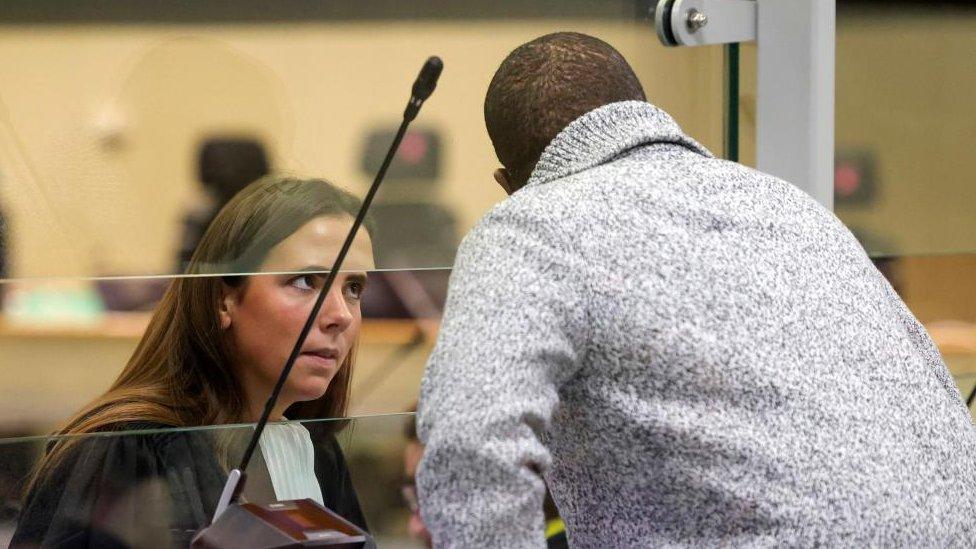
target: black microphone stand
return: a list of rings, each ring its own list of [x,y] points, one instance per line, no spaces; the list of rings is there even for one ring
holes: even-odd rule
[[[443,67],[442,61],[435,55],[426,60],[413,86],[411,96],[403,115],[403,119],[385,158],[373,182],[366,195],[350,230],[332,266],[303,327],[281,372],[246,448],[239,466],[230,472],[216,509],[213,520],[215,524],[227,508],[237,501],[246,481],[245,472],[289,374],[300,353],[305,341],[338,274],[345,258],[376,194],[390,164],[406,132],[408,126],[415,118],[424,102],[433,92]]]

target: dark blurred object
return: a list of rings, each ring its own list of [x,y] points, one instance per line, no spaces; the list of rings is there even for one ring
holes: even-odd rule
[[[448,268],[453,266],[458,242],[456,221],[452,212],[439,204],[431,202],[392,202],[384,201],[376,204],[372,210],[378,232],[373,239],[375,258],[377,267],[391,269]]]
[[[400,489],[400,493],[403,501],[410,513],[407,526],[410,536],[428,548],[433,546],[432,538],[420,514],[419,501],[416,485],[416,472],[423,455],[424,447],[417,436],[416,425],[416,403],[409,409],[404,432],[406,443],[403,454],[403,477]]]
[[[564,523],[560,516],[555,503],[547,487],[543,504],[546,530],[545,535],[547,549],[568,549],[569,545]]]
[[[269,165],[265,149],[261,142],[254,138],[209,138],[202,143],[198,155],[198,176],[203,186],[225,203],[238,192],[255,180],[269,173]]]
[[[439,319],[442,313],[447,293],[448,281],[450,274],[450,269],[433,269],[431,270],[413,270],[378,272],[369,273],[367,291],[363,293],[362,309],[364,318],[423,319]]]
[[[136,278],[134,279],[104,279],[95,281],[96,289],[102,299],[105,309],[109,311],[148,311],[153,310],[155,306],[162,297],[170,283],[170,278]]]
[[[875,266],[890,284],[895,292],[904,299],[902,292],[902,287],[898,269],[898,258],[894,257],[876,257],[871,259]]]
[[[270,172],[270,166],[264,145],[257,138],[243,137],[212,137],[204,140],[198,150],[198,176],[207,194],[207,201],[194,208],[184,217],[183,229],[178,258],[177,272],[183,272],[203,234],[222,207],[241,190],[249,184]]]
[[[372,235],[376,265],[381,269],[411,270],[415,276],[422,269],[446,269],[453,265],[459,239],[456,219],[453,212],[439,203],[436,192],[441,174],[441,137],[435,130],[420,130],[407,131],[386,175],[387,188],[378,198],[372,209],[376,230]],[[366,135],[360,165],[364,173],[374,173],[384,158],[385,148],[395,132],[395,127],[371,129]],[[403,313],[389,312],[378,316],[398,318],[404,317]],[[373,293],[388,295],[391,289],[386,285]],[[433,296],[439,293],[437,288],[429,288]]]
[[[387,184],[405,180],[425,180],[432,185],[440,175],[440,135],[431,130],[411,130],[406,133],[398,150],[387,172],[386,179]],[[386,154],[388,146],[397,131],[396,125],[388,128],[370,130],[366,137],[361,163],[361,170],[368,175],[376,173]]]
[[[898,257],[889,253],[897,248],[889,240],[876,234],[872,231],[852,225],[849,229],[864,249],[879,272],[885,277],[897,294],[901,295],[902,287],[898,269]]]
[[[20,511],[24,479],[28,477],[36,456],[35,452],[36,448],[30,444],[6,444],[0,456],[0,527],[16,524],[17,517]],[[16,430],[5,429],[0,432],[0,440],[14,439],[34,435],[37,433],[24,430]],[[0,539],[4,539],[1,532]]]

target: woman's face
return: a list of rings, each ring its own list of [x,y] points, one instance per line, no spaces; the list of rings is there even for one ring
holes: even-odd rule
[[[350,216],[315,217],[272,249],[261,267],[261,272],[287,272],[292,274],[254,275],[238,288],[226,288],[220,314],[221,326],[228,338],[234,370],[245,391],[252,414],[262,409],[316,300],[319,291],[353,221]],[[341,269],[313,325],[284,387],[273,418],[278,419],[282,411],[295,402],[317,399],[324,395],[337,371],[349,354],[357,338],[361,323],[360,299],[366,283],[366,271],[374,268],[371,241],[365,230],[359,230]],[[317,274],[302,274],[298,271],[315,271]]]

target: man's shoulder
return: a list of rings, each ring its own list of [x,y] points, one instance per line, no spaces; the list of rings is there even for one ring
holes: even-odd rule
[[[504,244],[508,246],[529,245],[536,241],[562,240],[572,232],[567,229],[573,222],[574,212],[570,201],[565,192],[541,187],[524,188],[492,207],[474,226],[463,239],[460,250],[483,247],[498,244]]]
[[[581,213],[581,207],[589,200],[600,193],[599,186],[579,179],[575,174],[558,180],[542,184],[531,184],[519,190],[494,206],[483,216],[474,229],[481,230],[501,225],[534,223],[561,224],[569,222]]]

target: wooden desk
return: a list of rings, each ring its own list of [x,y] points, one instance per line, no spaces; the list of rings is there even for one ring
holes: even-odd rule
[[[12,321],[0,315],[0,420],[9,427],[21,426],[27,429],[48,428],[61,421],[107,388],[130,357],[150,318],[149,313],[109,313],[92,322],[82,324],[54,323],[41,324]],[[351,415],[403,412],[416,401],[423,369],[437,333],[439,321],[383,320],[367,319],[363,324],[352,390]],[[361,385],[365,382],[371,385],[367,390]],[[403,348],[412,343],[408,352]]]

